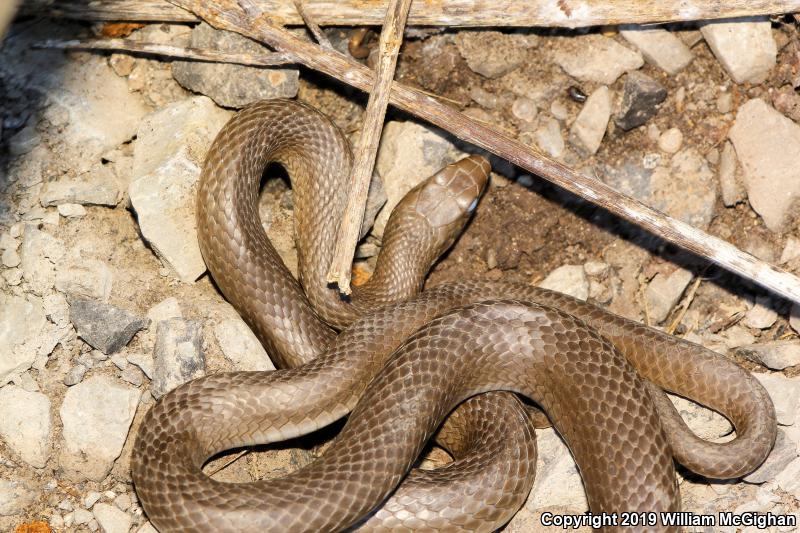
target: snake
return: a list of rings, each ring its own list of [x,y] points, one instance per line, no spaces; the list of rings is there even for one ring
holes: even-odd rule
[[[198,185],[196,209],[199,246],[216,285],[257,336],[279,369],[267,372],[221,372],[192,380],[167,393],[143,416],[134,444],[130,466],[135,489],[149,520],[162,532],[183,531],[494,531],[510,520],[524,503],[532,486],[536,460],[534,407],[540,409],[565,442],[579,468],[591,513],[671,512],[681,509],[675,462],[703,476],[724,479],[744,476],[762,464],[774,445],[777,429],[774,406],[762,384],[733,360],[688,341],[612,313],[589,302],[532,285],[484,280],[461,280],[424,288],[426,273],[455,240],[475,210],[492,170],[486,158],[475,154],[451,164],[413,188],[391,212],[372,278],[346,298],[324,280],[346,204],[352,156],[347,138],[329,118],[308,104],[284,99],[256,102],[240,110],[218,133],[207,154]],[[202,470],[210,458],[228,450],[286,440],[313,432],[346,417],[343,428],[320,457],[284,477],[230,484],[208,477]],[[299,275],[295,280],[267,236],[258,215],[259,190],[267,167],[282,165],[292,182]],[[700,439],[687,426],[665,392],[687,398],[724,415],[735,428],[735,438],[721,444]],[[454,457],[452,462],[432,471],[413,467],[432,436]],[[670,525],[637,523],[612,528],[616,531],[676,531]]]

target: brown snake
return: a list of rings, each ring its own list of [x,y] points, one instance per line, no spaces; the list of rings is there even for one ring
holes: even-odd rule
[[[147,515],[160,531],[337,531],[353,527],[374,531],[492,531],[510,519],[527,497],[536,460],[531,423],[517,398],[508,391],[525,396],[543,408],[578,463],[592,512],[679,510],[679,498],[673,459],[707,477],[736,478],[763,463],[776,438],[774,407],[760,383],[733,362],[713,352],[564,295],[525,285],[464,281],[420,291],[427,269],[466,223],[488,178],[488,162],[475,155],[450,166],[411,191],[392,214],[373,278],[346,302],[323,282],[345,201],[351,154],[345,138],[329,120],[314,109],[293,101],[270,101],[247,106],[220,131],[208,154],[198,190],[198,225],[202,253],[219,288],[252,328],[282,370],[216,374],[190,382],[165,395],[143,419],[131,458],[134,483]],[[209,457],[232,448],[285,440],[327,425],[351,413],[345,427],[321,458],[284,478],[237,484],[216,482],[200,470]],[[256,207],[262,172],[272,162],[280,163],[292,178],[302,287],[292,278],[261,227]],[[693,399],[731,419],[737,438],[723,445],[701,441],[685,425],[662,389]],[[408,471],[429,438],[452,411],[439,439],[457,459],[439,471]],[[668,531],[660,525],[629,530]]]

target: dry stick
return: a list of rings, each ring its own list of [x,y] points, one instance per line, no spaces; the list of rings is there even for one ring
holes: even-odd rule
[[[480,2],[473,0],[418,0],[409,12],[409,25],[477,26],[516,26],[573,27],[630,23],[670,22],[703,20],[795,12],[800,11],[800,0],[506,0],[495,0]],[[169,5],[162,0],[57,0],[51,6],[49,0],[27,0],[21,8],[28,13],[45,13],[85,20],[124,20],[186,22],[196,20],[192,14]],[[381,25],[389,0],[377,1],[353,0],[307,0],[305,8],[317,23],[324,25]],[[255,3],[264,13],[268,13],[279,24],[299,25],[303,23],[291,0],[259,0]]]
[[[379,43],[379,57],[375,79],[367,105],[365,118],[354,160],[347,205],[338,233],[333,256],[327,275],[327,283],[337,283],[341,293],[350,294],[351,267],[366,207],[369,187],[375,162],[400,47],[402,43],[406,20],[412,0],[392,0],[386,15]]]
[[[293,0],[296,10],[303,20],[305,24],[313,34],[319,44],[329,49],[333,49],[333,46],[330,41],[325,35],[318,24],[315,22],[314,18],[307,13],[304,6],[303,0]]]
[[[74,40],[49,40],[34,44],[35,48],[112,50],[136,53],[141,53],[196,60],[200,61],[226,63],[260,67],[266,67],[296,63],[295,59],[291,54],[281,53],[274,53],[259,55],[240,53],[229,53],[193,48],[187,48],[156,44],[145,43],[124,39],[76,39]]]
[[[585,176],[543,155],[503,133],[473,120],[432,97],[395,81],[390,93],[390,103],[450,132],[463,140],[485,149],[583,198],[588,200],[666,240],[689,250],[727,269],[774,291],[784,297],[800,302],[800,279],[785,271],[762,261],[726,242],[653,209],[634,199],[622,194],[599,180]],[[215,27],[237,32],[265,43],[277,50],[292,54],[306,67],[317,70],[362,90],[369,91],[374,82],[374,72],[342,54],[326,50],[294,35],[290,32],[269,22],[265,17],[250,19],[232,0],[217,0],[213,8],[198,0],[169,0],[177,5],[189,9]]]

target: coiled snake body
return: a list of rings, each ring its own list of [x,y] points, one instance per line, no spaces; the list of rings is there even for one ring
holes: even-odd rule
[[[733,362],[710,351],[561,294],[525,285],[464,281],[419,292],[429,265],[449,246],[470,215],[489,175],[488,162],[475,155],[450,166],[411,191],[392,213],[373,279],[347,302],[323,282],[344,204],[351,156],[346,140],[329,120],[314,109],[292,100],[256,103],[242,110],[220,131],[207,156],[198,191],[198,227],[202,253],[219,288],[249,324],[282,371],[220,373],[190,382],[165,395],[144,418],[133,450],[132,471],[137,493],[150,520],[163,531],[337,531],[349,528],[374,531],[490,531],[504,524],[522,505],[531,487],[536,454],[531,420],[513,393],[522,394],[539,405],[565,440],[578,464],[592,512],[677,511],[680,503],[672,457],[704,476],[730,478],[744,475],[762,463],[774,443],[776,427],[773,405],[761,385]],[[352,412],[345,427],[321,458],[284,478],[243,484],[216,482],[201,473],[203,462],[223,450],[293,438],[324,426]],[[274,161],[284,166],[293,181],[300,280],[295,282],[264,233],[257,214],[259,185],[264,168]],[[662,390],[685,396],[722,413],[733,422],[738,436],[726,444],[707,443],[692,435]],[[440,470],[408,472],[427,440],[452,411],[438,438],[456,460]],[[667,531],[667,526],[638,526],[630,530]]]

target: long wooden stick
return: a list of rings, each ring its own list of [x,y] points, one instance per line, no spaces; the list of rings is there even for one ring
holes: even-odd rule
[[[474,120],[427,94],[398,82],[394,82],[390,94],[390,103],[448,131],[462,139],[487,150],[583,198],[588,200],[670,242],[687,249],[784,297],[800,302],[800,279],[781,269],[764,262],[726,242],[647,206],[640,202],[617,191],[599,180],[585,176],[539,153],[502,132]],[[216,0],[212,6],[201,0],[169,0],[177,5],[192,11],[213,26],[242,34],[265,43],[278,51],[292,54],[306,67],[317,70],[364,91],[369,91],[374,84],[375,74],[368,68],[340,53],[326,50],[275,25],[265,18],[251,19],[231,0]]]
[[[417,0],[411,10],[408,23],[413,25],[476,26],[519,26],[574,27],[628,23],[674,22],[800,12],[800,0],[494,0],[479,2],[472,0]],[[63,17],[85,20],[124,20],[178,22],[194,21],[198,17],[161,0],[57,0],[51,5],[45,0],[27,0],[21,8],[28,13],[42,12]],[[381,25],[389,0],[307,0],[306,10],[321,25]],[[256,4],[279,24],[300,25],[304,22],[295,9],[292,0],[257,0]]]
[[[108,50],[157,55],[175,58],[182,58],[208,62],[216,62],[261,67],[268,67],[296,63],[295,59],[291,54],[281,53],[273,53],[257,55],[240,53],[228,53],[195,48],[188,48],[157,44],[144,43],[126,39],[77,39],[73,40],[51,40],[43,41],[34,45],[35,48],[69,49],[80,50]]]
[[[376,74],[367,106],[365,118],[354,161],[347,206],[338,233],[333,255],[327,276],[327,282],[338,284],[340,292],[350,295],[351,267],[366,207],[369,187],[372,176],[385,116],[389,101],[389,96],[409,9],[413,0],[392,0],[387,11],[379,43],[379,57]]]

